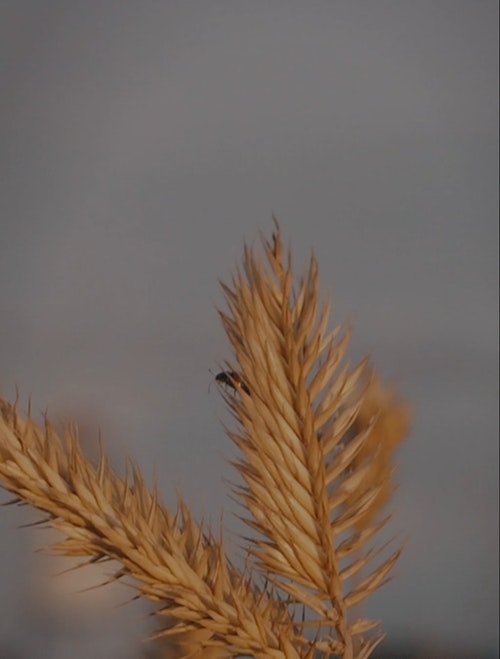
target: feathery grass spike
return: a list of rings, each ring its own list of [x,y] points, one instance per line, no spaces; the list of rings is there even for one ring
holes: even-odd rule
[[[372,553],[366,543],[374,534],[363,535],[391,492],[392,452],[407,432],[407,409],[385,392],[365,360],[353,369],[342,363],[350,335],[338,328],[327,335],[329,304],[320,305],[318,264],[313,256],[296,292],[292,286],[291,256],[284,262],[284,250],[278,223],[271,241],[263,240],[264,262],[256,250],[245,247],[244,274],[234,278],[232,287],[224,286],[229,312],[224,314],[224,325],[235,354],[239,376],[247,383],[252,396],[228,398],[228,402],[241,427],[230,435],[244,455],[235,465],[245,485],[234,489],[251,517],[245,520],[255,532],[250,553],[270,583],[290,596],[292,602],[322,616],[336,649],[343,656],[367,656],[369,646],[356,636],[371,626],[350,621],[352,603],[359,603],[384,581],[399,553],[392,554],[359,583],[351,578],[368,566]],[[350,534],[350,543],[346,543],[346,533]]]

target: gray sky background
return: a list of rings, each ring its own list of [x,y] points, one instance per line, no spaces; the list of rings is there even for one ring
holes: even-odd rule
[[[382,619],[390,638],[429,639],[436,645],[498,654],[498,283],[498,7],[496,1],[254,2],[40,2],[32,0],[0,3],[0,63],[1,67],[0,390],[12,399],[17,383],[23,402],[31,395],[33,408],[78,421],[91,445],[99,430],[119,469],[126,453],[135,456],[150,482],[156,472],[165,500],[171,505],[178,485],[199,514],[237,528],[223,479],[232,477],[225,458],[234,453],[218,422],[225,412],[208,373],[230,355],[213,306],[222,302],[216,278],[228,278],[244,244],[270,228],[274,210],[301,266],[313,247],[318,258],[324,292],[334,294],[334,324],[350,315],[355,325],[352,358],[370,352],[385,378],[396,381],[415,409],[412,436],[399,455],[397,515],[390,531],[410,536],[396,580],[372,599],[366,612]],[[69,654],[47,630],[63,613],[45,609],[33,595],[34,548],[43,544],[41,534],[15,528],[31,518],[26,511],[8,508],[0,516],[0,643],[27,650],[36,642],[51,657]],[[124,657],[122,620],[137,614],[114,612],[101,634],[92,634],[98,658]],[[89,633],[75,643],[82,621],[71,640],[71,657],[89,656]]]

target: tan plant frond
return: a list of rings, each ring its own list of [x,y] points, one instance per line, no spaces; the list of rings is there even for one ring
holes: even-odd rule
[[[311,258],[307,274],[295,292],[290,254],[285,258],[278,225],[271,241],[263,240],[265,264],[256,250],[246,247],[242,271],[237,272],[230,286],[223,285],[229,311],[219,313],[235,354],[235,363],[228,363],[228,375],[245,386],[234,387],[238,395],[226,394],[226,398],[239,423],[239,430],[228,433],[243,454],[235,464],[245,484],[235,489],[251,517],[244,521],[259,534],[252,540],[252,554],[271,582],[316,614],[318,623],[333,630],[332,640],[324,650],[345,657],[368,656],[374,638],[363,641],[354,637],[368,629],[370,623],[349,622],[350,609],[384,583],[399,554],[398,549],[358,583],[355,578],[374,556],[366,544],[385,522],[367,525],[389,486],[390,472],[382,470],[372,473],[370,462],[381,409],[375,404],[369,408],[366,403],[371,393],[371,375],[367,360],[352,368],[342,363],[349,339],[349,330],[340,328],[328,333],[329,304],[320,305],[318,269],[315,257]]]
[[[15,407],[0,398],[0,480],[3,487],[24,501],[49,514],[51,526],[63,534],[64,539],[53,546],[54,550],[69,556],[87,556],[90,562],[106,558],[119,560],[123,567],[114,577],[132,576],[141,595],[159,604],[158,614],[167,616],[170,623],[160,634],[188,634],[199,630],[205,646],[227,648],[231,656],[245,652],[259,657],[296,658],[301,656],[288,639],[299,638],[293,629],[285,605],[254,588],[248,574],[240,573],[225,557],[222,543],[195,523],[188,508],[181,500],[174,516],[160,502],[156,491],[147,488],[138,470],[133,467],[131,479],[121,478],[112,471],[102,453],[96,469],[82,455],[75,433],[68,432],[63,442],[47,420],[43,429],[30,418],[23,418]]]
[[[161,626],[157,636],[163,641],[175,639],[179,657],[233,657],[249,655],[261,659],[367,659],[381,640],[377,622],[358,616],[358,605],[388,579],[401,550],[388,553],[374,541],[387,520],[378,516],[392,489],[392,455],[408,429],[408,410],[391,391],[380,384],[366,360],[352,367],[345,360],[351,332],[347,326],[329,330],[329,303],[320,304],[318,266],[313,256],[305,275],[294,288],[291,255],[285,254],[278,224],[270,242],[263,238],[263,253],[245,246],[243,264],[229,285],[222,284],[229,310],[220,314],[235,355],[216,378],[239,426],[228,433],[241,452],[235,463],[243,482],[235,489],[246,510],[246,522],[257,534],[249,540],[250,560],[239,570],[227,558],[222,537],[197,522],[180,496],[174,513],[161,503],[156,487],[149,489],[137,467],[129,464],[127,476],[119,477],[110,467],[102,450],[96,468],[84,457],[75,431],[69,429],[59,435],[47,419],[42,427],[0,397],[0,486],[48,515],[45,521],[63,535],[51,548],[64,555],[84,557],[84,564],[114,559],[121,565],[109,581],[130,577],[140,596],[154,602]]]

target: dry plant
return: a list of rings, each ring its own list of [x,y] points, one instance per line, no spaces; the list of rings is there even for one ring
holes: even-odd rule
[[[158,637],[176,637],[179,657],[242,657],[289,659],[324,657],[368,658],[382,637],[377,622],[359,616],[360,602],[386,582],[401,550],[382,554],[371,544],[388,519],[380,519],[381,508],[392,491],[392,453],[407,432],[408,411],[392,392],[381,385],[366,360],[351,368],[344,360],[350,333],[348,327],[328,331],[329,304],[320,306],[317,263],[313,256],[306,274],[294,289],[290,254],[285,254],[278,224],[270,242],[263,238],[263,253],[245,246],[242,266],[229,285],[222,284],[228,309],[219,313],[235,355],[221,375],[221,391],[237,423],[228,433],[241,453],[234,465],[242,480],[234,488],[245,511],[245,521],[252,530],[244,569],[233,566],[225,552],[222,536],[196,522],[181,498],[174,513],[164,508],[155,489],[149,490],[136,466],[123,478],[111,469],[102,450],[97,468],[82,455],[75,430],[68,429],[60,438],[46,417],[44,427],[21,415],[16,406],[0,399],[0,484],[17,498],[48,514],[48,524],[62,533],[63,539],[51,548],[64,555],[86,557],[85,564],[114,559],[122,566],[113,578],[131,577],[139,595],[155,603],[159,624]]]

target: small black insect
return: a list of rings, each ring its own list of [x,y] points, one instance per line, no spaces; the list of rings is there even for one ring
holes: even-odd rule
[[[234,371],[222,371],[216,375],[215,374],[215,379],[218,383],[223,384],[226,388],[228,387],[232,388],[235,392],[239,390],[243,390],[248,396],[251,393],[248,387],[243,381],[239,375]]]

